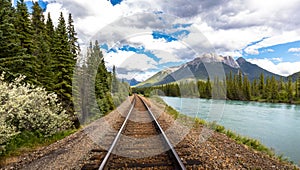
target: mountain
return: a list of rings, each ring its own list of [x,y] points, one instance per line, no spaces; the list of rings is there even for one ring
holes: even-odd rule
[[[243,58],[241,57],[237,59],[237,63],[238,63],[243,74],[248,76],[249,80],[251,81],[258,78],[259,77],[261,73],[263,73],[265,78],[274,76],[276,80],[280,80],[280,77],[284,77],[270,72],[262,68],[255,64],[253,64],[249,62],[248,62]],[[285,76],[284,79],[286,79]]]
[[[218,55],[214,53],[209,53],[205,54],[200,57],[194,59],[193,61],[187,63],[189,64],[206,63],[214,63],[218,62],[216,63],[222,62],[222,63],[227,65],[233,68],[239,68],[239,64],[230,56],[226,56],[224,57],[220,55]]]
[[[159,72],[145,81],[135,86],[140,87],[146,87],[165,84],[177,81],[186,81],[192,79],[203,80],[207,80],[208,76],[207,68],[214,68],[219,67],[221,62],[224,69],[226,75],[230,74],[230,71],[233,75],[239,73],[240,70],[243,75],[247,75],[250,81],[255,80],[253,79],[258,79],[261,73],[265,74],[265,78],[273,76],[278,80],[279,80],[281,76],[270,72],[258,66],[247,61],[241,57],[235,60],[230,56],[223,56],[215,54],[209,53],[210,54],[205,54],[191,61],[176,67],[171,67]],[[286,77],[283,78],[286,79]]]
[[[157,73],[151,77],[149,78],[145,81],[138,84],[137,85],[137,86],[142,87],[146,87],[151,86],[157,83],[158,82],[162,81],[166,76],[174,72],[180,68],[181,67],[171,67],[169,68],[168,68]]]
[[[129,79],[122,79],[122,82],[127,82],[130,86],[134,86],[142,82],[135,80],[137,79],[132,78],[134,79],[127,80]]]
[[[297,72],[289,76],[288,77],[288,78],[291,77],[293,82],[294,82],[298,79],[300,78],[300,72]]]

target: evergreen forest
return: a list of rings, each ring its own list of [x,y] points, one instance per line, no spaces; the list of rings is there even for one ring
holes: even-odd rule
[[[141,93],[148,96],[152,93],[160,95],[170,96],[175,97],[197,97],[209,99],[222,99],[235,100],[252,101],[271,102],[276,103],[280,102],[285,103],[300,103],[300,77],[294,83],[290,77],[286,82],[282,77],[280,80],[276,80],[274,76],[270,77],[265,77],[262,73],[259,78],[255,79],[251,82],[247,76],[243,76],[241,73],[234,75],[230,72],[230,74],[226,76],[226,80],[220,80],[216,77],[213,81],[208,78],[205,82],[201,80],[197,81],[180,81],[178,82],[150,87],[145,87],[141,88],[137,87],[132,90],[137,93]]]

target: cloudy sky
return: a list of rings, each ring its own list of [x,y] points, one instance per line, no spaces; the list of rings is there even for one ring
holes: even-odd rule
[[[56,23],[60,10],[66,15],[72,12],[80,42],[83,46],[91,40],[99,39],[108,66],[117,65],[121,77],[132,78],[143,80],[161,69],[191,60],[199,54],[207,52],[215,52],[221,55],[229,55],[235,58],[242,57],[270,71],[285,76],[300,71],[300,0],[294,0],[213,0],[100,0],[39,0],[40,5],[45,9],[45,13],[50,12],[53,19]],[[30,6],[31,0],[26,2]]]

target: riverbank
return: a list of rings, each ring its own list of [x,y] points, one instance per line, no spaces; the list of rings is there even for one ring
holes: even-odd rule
[[[166,102],[166,103],[182,113],[191,117],[197,117],[211,122],[215,120],[219,124],[237,133],[260,141],[265,145],[275,151],[277,155],[282,155],[282,154],[299,165],[300,155],[300,150],[299,146],[300,140],[300,136],[296,135],[300,130],[300,113],[299,115],[300,106],[296,105],[271,103],[251,102],[235,101],[225,101],[201,99],[182,98],[170,97],[162,97]]]
[[[194,125],[193,125],[195,129],[191,131],[197,130],[196,131],[196,133],[200,135],[198,138],[201,137],[201,133],[203,133],[203,128],[205,129],[209,129],[214,131],[214,133],[215,134],[210,137],[215,138],[213,136],[215,135],[223,139],[213,139],[207,138],[209,139],[207,140],[229,141],[233,142],[244,147],[245,148],[244,152],[253,152],[251,153],[255,155],[258,154],[263,159],[272,159],[270,160],[279,162],[279,164],[294,166],[296,167],[298,165],[295,165],[285,157],[282,155],[275,155],[274,150],[267,147],[260,142],[258,140],[247,137],[242,136],[230,130],[225,129],[225,127],[217,124],[216,122],[207,122],[201,119],[197,118],[192,118],[178,112],[176,110],[169,106],[167,106],[165,102],[161,99],[154,98],[155,101],[160,103],[166,105],[166,110],[168,114],[172,115],[175,119],[179,117],[181,117],[181,119],[191,119],[194,121]],[[242,153],[239,149],[237,150],[232,150],[232,152]],[[272,168],[273,170],[273,167],[269,167],[268,169]],[[225,148],[227,148],[224,146],[220,146]],[[230,140],[226,139],[227,138],[231,139]],[[261,169],[265,169],[267,167],[263,168]],[[187,118],[182,118],[182,117],[186,117]],[[195,132],[191,132],[191,133],[195,133]],[[224,136],[226,136],[226,137],[225,139]],[[197,136],[194,137],[197,138]],[[226,142],[223,143],[226,144]],[[251,159],[253,158],[248,158]]]

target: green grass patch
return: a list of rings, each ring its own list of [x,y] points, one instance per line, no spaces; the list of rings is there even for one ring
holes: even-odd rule
[[[167,106],[165,108],[165,112],[173,116],[174,119],[176,119],[180,116],[178,115],[182,116],[186,116],[182,114],[181,114],[176,110],[166,104],[163,99],[158,96],[154,95],[155,96],[152,96],[149,98],[157,103]],[[146,95],[145,97],[147,97]]]
[[[28,131],[25,131],[17,135],[11,140],[7,143],[6,144],[5,149],[0,150],[0,160],[7,157],[13,156],[17,156],[21,154],[25,151],[32,151],[38,148],[39,147],[46,146],[64,138],[78,131],[78,129],[71,129],[73,130],[68,130],[59,132],[49,137],[44,137],[41,133]]]
[[[180,114],[180,113],[171,107],[167,105],[165,109],[167,113],[168,113],[173,116],[174,119],[177,119]]]

